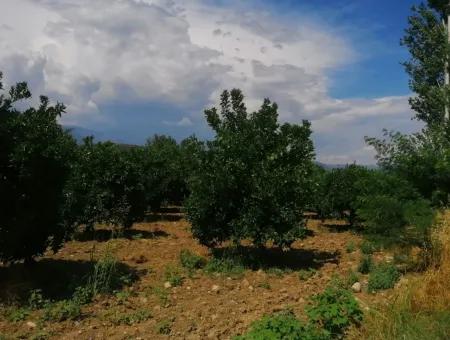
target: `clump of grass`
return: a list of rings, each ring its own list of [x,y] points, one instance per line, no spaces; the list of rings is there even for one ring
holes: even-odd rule
[[[368,274],[373,270],[374,266],[373,260],[371,255],[364,255],[361,259],[359,264],[358,267],[358,272],[360,272],[362,274]]]
[[[109,293],[113,290],[115,276],[117,273],[117,261],[114,256],[110,252],[106,252],[104,256],[95,264],[93,272],[89,278],[87,284],[90,288],[93,296],[103,293]]]
[[[269,282],[267,281],[265,281],[260,283],[259,282],[258,287],[263,288],[269,290],[271,290],[271,286]]]
[[[166,266],[164,276],[165,280],[169,282],[173,287],[182,285],[184,280],[184,278],[178,268],[174,266]]]
[[[153,294],[155,294],[158,298],[160,302],[161,305],[163,306],[167,305],[169,297],[167,290],[159,287],[154,287],[152,290]]]
[[[183,249],[180,253],[180,257],[179,255],[181,265],[190,271],[194,271],[194,270],[203,268],[206,264],[206,260],[202,257],[196,254],[195,254],[189,250]]]
[[[308,270],[303,269],[299,271],[298,276],[301,281],[305,281],[313,277],[317,272],[318,271],[313,268],[306,269]]]
[[[354,283],[359,282],[359,275],[355,272],[351,270],[352,271],[349,271],[346,279],[346,283],[347,287],[351,287]]]
[[[113,315],[109,317],[109,319],[113,324],[118,325],[126,325],[131,326],[145,321],[153,317],[149,310],[143,309],[142,309],[128,313],[123,314],[116,311]]]
[[[59,322],[67,320],[73,320],[78,319],[81,315],[81,306],[77,301],[73,300],[64,300],[49,304],[45,307],[43,317],[43,321],[48,321]]]
[[[394,265],[390,263],[382,263],[375,267],[373,271],[370,273],[368,287],[369,291],[374,291],[386,289],[393,288],[395,284],[400,278],[400,273]]]
[[[361,252],[365,255],[372,255],[375,250],[375,246],[370,242],[366,240],[361,243],[360,248]]]
[[[346,252],[348,253],[352,253],[356,250],[356,246],[354,242],[353,241],[349,241],[351,242],[347,243],[346,248]]]
[[[161,321],[156,325],[156,329],[157,333],[165,335],[169,335],[171,332],[172,328],[173,320],[166,319]]]
[[[237,277],[242,276],[245,270],[244,265],[239,261],[232,257],[218,258],[213,257],[207,264],[203,270],[207,273],[217,273]]]

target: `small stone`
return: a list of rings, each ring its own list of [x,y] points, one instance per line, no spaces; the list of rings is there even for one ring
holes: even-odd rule
[[[164,287],[167,289],[172,287],[171,283],[167,281],[167,282],[164,283]]]
[[[217,294],[220,290],[220,287],[217,285],[213,285],[211,289],[213,292],[217,292]]]
[[[357,282],[353,284],[351,288],[353,292],[358,293],[362,292],[361,291],[361,283],[359,282]]]
[[[247,279],[243,279],[242,281],[242,285],[246,287],[250,285],[249,281]]]
[[[33,321],[29,321],[25,324],[30,328],[35,328],[37,327],[36,323],[32,322]]]
[[[254,290],[254,287],[250,285],[248,288],[251,292],[252,291]]]

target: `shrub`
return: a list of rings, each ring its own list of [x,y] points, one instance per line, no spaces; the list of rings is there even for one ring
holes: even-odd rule
[[[18,322],[26,320],[30,313],[29,309],[20,307],[12,307],[8,309],[7,309],[5,313],[6,319],[11,322]]]
[[[205,111],[208,123],[216,133],[215,139],[207,144],[207,149],[199,153],[198,165],[191,178],[189,187],[191,194],[186,204],[187,217],[192,224],[193,235],[203,244],[212,247],[223,241],[230,240],[236,243],[243,239],[249,239],[259,246],[264,246],[270,239],[276,246],[289,247],[294,240],[305,236],[303,211],[309,203],[312,184],[309,177],[313,166],[313,145],[310,137],[311,131],[309,122],[304,121],[302,125],[278,124],[278,106],[266,99],[259,111],[249,114],[243,102],[243,96],[240,90],[229,91],[224,91],[221,97],[221,110],[220,115],[215,108]]]
[[[392,264],[388,263],[382,263],[374,268],[374,270],[370,273],[368,287],[369,291],[374,291],[386,289],[393,288],[395,284],[400,278],[400,274],[396,267]]]
[[[361,252],[365,255],[371,255],[376,250],[374,244],[366,240],[362,242],[360,246]]]
[[[59,322],[67,320],[75,320],[81,316],[81,309],[80,305],[77,301],[73,300],[64,300],[47,305],[44,311],[43,319],[46,321],[50,321]]]
[[[363,274],[367,274],[371,272],[373,270],[374,266],[373,260],[371,255],[364,255],[361,259],[359,264],[358,267],[358,272],[362,273]]]
[[[358,325],[362,320],[363,314],[351,292],[336,285],[332,285],[327,287],[324,292],[313,296],[311,303],[306,309],[307,314],[311,322],[321,327],[333,338],[341,338],[346,330],[353,324]]]
[[[202,257],[191,252],[192,251],[186,250],[182,250],[180,253],[180,262],[183,267],[189,270],[201,269],[202,268],[206,265],[206,260]]]
[[[30,295],[28,301],[28,306],[33,310],[37,310],[45,307],[49,302],[48,300],[44,298],[42,294],[42,290],[38,289],[37,289],[30,291]]]
[[[59,103],[52,107],[48,98],[41,95],[39,108],[29,108],[23,111],[18,110],[15,104],[32,96],[25,83],[19,83],[11,88],[8,95],[3,94],[2,77],[0,72],[0,218],[1,222],[0,233],[0,260],[5,262],[22,260],[31,261],[33,257],[43,254],[48,247],[55,251],[60,248],[70,230],[65,228],[63,217],[61,213],[65,201],[64,188],[70,172],[70,165],[74,149],[76,145],[75,141],[58,123],[58,119],[65,111],[65,106]]]
[[[247,334],[233,338],[236,340],[249,340],[272,339],[293,339],[316,340],[325,340],[330,338],[327,335],[314,327],[305,324],[298,320],[292,312],[283,312],[270,316],[265,316],[260,320],[253,323],[248,333]]]

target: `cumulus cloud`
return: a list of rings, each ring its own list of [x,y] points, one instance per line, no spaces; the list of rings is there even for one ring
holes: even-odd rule
[[[271,13],[241,8],[238,2],[230,2],[234,5],[217,7],[198,0],[6,0],[2,4],[0,32],[0,66],[8,78],[14,80],[28,80],[35,92],[49,94],[52,98],[64,101],[70,113],[63,118],[63,123],[93,128],[100,127],[123,135],[116,138],[123,140],[146,124],[155,129],[169,127],[174,134],[183,129],[184,133],[203,131],[205,127],[202,112],[205,107],[215,104],[221,91],[226,88],[239,87],[246,93],[250,109],[256,109],[265,96],[279,103],[282,121],[297,122],[306,119],[312,120],[319,160],[336,163],[356,161],[371,162],[371,153],[363,143],[363,135],[377,133],[385,126],[398,126],[403,130],[412,130],[418,126],[409,120],[410,114],[405,97],[336,100],[329,95],[329,73],[358,60],[358,53],[346,38],[317,24],[305,17],[294,21],[282,20]]]

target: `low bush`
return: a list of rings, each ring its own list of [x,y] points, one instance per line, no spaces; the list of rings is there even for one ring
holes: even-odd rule
[[[27,318],[30,314],[30,310],[27,308],[13,306],[8,308],[7,308],[4,313],[5,318],[9,321],[12,322],[18,322],[26,320]]]
[[[359,325],[363,317],[363,313],[354,297],[350,291],[341,287],[338,285],[331,285],[325,289],[325,291],[312,297],[311,303],[306,309],[306,311],[311,323],[322,328],[328,333],[331,338],[342,338],[346,330],[352,325]]]
[[[393,288],[395,284],[400,278],[400,274],[397,268],[393,264],[389,263],[383,263],[376,266],[370,274],[369,277],[368,287],[369,291],[374,291],[386,289]]]
[[[376,249],[374,245],[370,242],[365,240],[365,241],[362,242],[360,246],[361,252],[365,255],[369,255],[373,254],[373,253]]]
[[[348,243],[347,242],[346,248],[346,252],[348,253],[352,253],[356,250],[356,246],[354,242],[352,241]]]
[[[359,264],[358,267],[358,272],[360,272],[362,274],[369,274],[372,270],[374,267],[374,265],[373,260],[371,255],[364,255],[361,259]]]
[[[120,314],[122,313],[117,312],[110,316],[109,319],[113,324],[118,325],[126,325],[131,326],[140,323],[149,319],[152,318],[152,314],[148,310],[144,309],[139,309],[141,310],[134,311],[130,313]]]
[[[188,250],[182,250],[180,253],[180,262],[183,267],[191,271],[194,270],[203,268],[206,264],[206,259]]]
[[[45,307],[43,316],[43,320],[48,321],[59,322],[67,320],[73,320],[78,319],[81,315],[81,306],[77,301],[73,300],[64,300],[49,304]]]
[[[234,340],[250,340],[273,339],[292,339],[315,340],[325,340],[329,339],[327,334],[312,326],[305,324],[298,320],[292,312],[287,311],[269,316],[265,316],[260,320],[253,323],[248,333],[244,335],[235,337]]]

